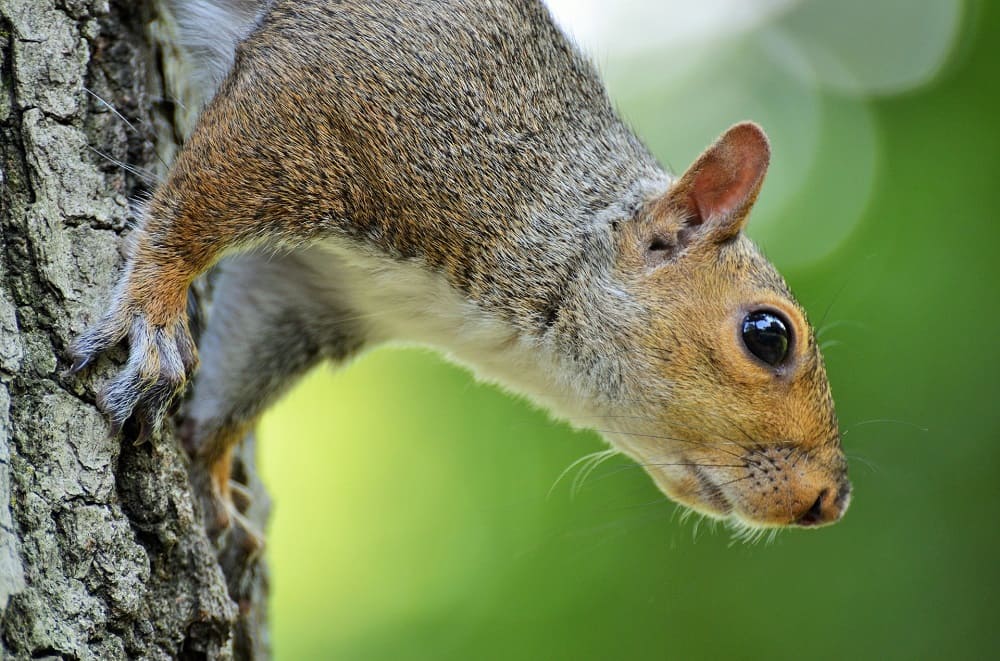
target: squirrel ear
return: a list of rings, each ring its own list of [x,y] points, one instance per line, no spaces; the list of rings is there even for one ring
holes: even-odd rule
[[[770,156],[769,142],[763,130],[756,123],[744,122],[731,127],[689,167],[665,195],[665,201],[670,208],[685,215],[685,224],[694,231],[717,241],[723,241],[732,238],[743,228],[750,210],[756,199],[768,167]]]

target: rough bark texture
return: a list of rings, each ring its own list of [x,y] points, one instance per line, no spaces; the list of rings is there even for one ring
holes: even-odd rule
[[[95,407],[95,386],[105,380],[125,355],[121,351],[82,376],[67,375],[67,345],[99,312],[121,264],[120,248],[130,217],[130,202],[149,192],[146,171],[162,173],[192,108],[171,102],[178,88],[167,86],[176,62],[169,46],[170,20],[147,3],[121,0],[0,0],[0,419],[0,658],[123,659],[260,657],[267,654],[264,624],[265,571],[260,563],[224,572],[216,557],[225,557],[205,538],[187,480],[186,461],[170,430],[145,445],[134,446],[128,429],[123,438],[109,438],[106,424]],[[254,481],[252,462],[236,472]],[[266,500],[260,499],[256,516],[266,516]]]

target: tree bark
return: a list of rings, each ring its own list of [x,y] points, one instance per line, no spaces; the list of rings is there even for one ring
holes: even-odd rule
[[[162,174],[198,102],[177,103],[184,80],[170,40],[172,20],[153,3],[115,0],[0,0],[0,413],[0,659],[59,658],[71,659],[256,658],[268,655],[265,619],[267,576],[262,562],[229,567],[231,554],[214,547],[205,536],[187,478],[186,461],[170,429],[143,445],[134,445],[134,429],[115,439],[95,406],[95,389],[121,365],[123,350],[81,375],[68,374],[67,344],[101,312],[121,264],[121,244],[131,218],[130,204],[148,193],[154,179]],[[256,490],[250,442],[237,470]],[[267,499],[259,496],[250,515],[263,527]]]

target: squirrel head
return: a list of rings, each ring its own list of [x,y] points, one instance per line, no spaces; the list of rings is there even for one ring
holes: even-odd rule
[[[757,124],[741,123],[727,130],[664,194],[645,205],[638,218],[623,230],[618,253],[618,277],[643,312],[642,323],[631,330],[631,351],[642,357],[642,367],[632,380],[632,399],[617,407],[629,413],[615,416],[613,441],[643,465],[667,496],[701,513],[752,528],[826,524],[839,520],[848,505],[850,490],[831,393],[813,330],[782,278],[742,231],[765,176],[770,156],[768,140]]]

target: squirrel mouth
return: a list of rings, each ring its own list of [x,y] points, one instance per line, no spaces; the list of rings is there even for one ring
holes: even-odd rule
[[[693,466],[692,471],[699,484],[700,490],[699,494],[702,506],[712,512],[709,513],[719,516],[726,516],[733,512],[733,506],[720,487],[713,482],[701,467]]]

